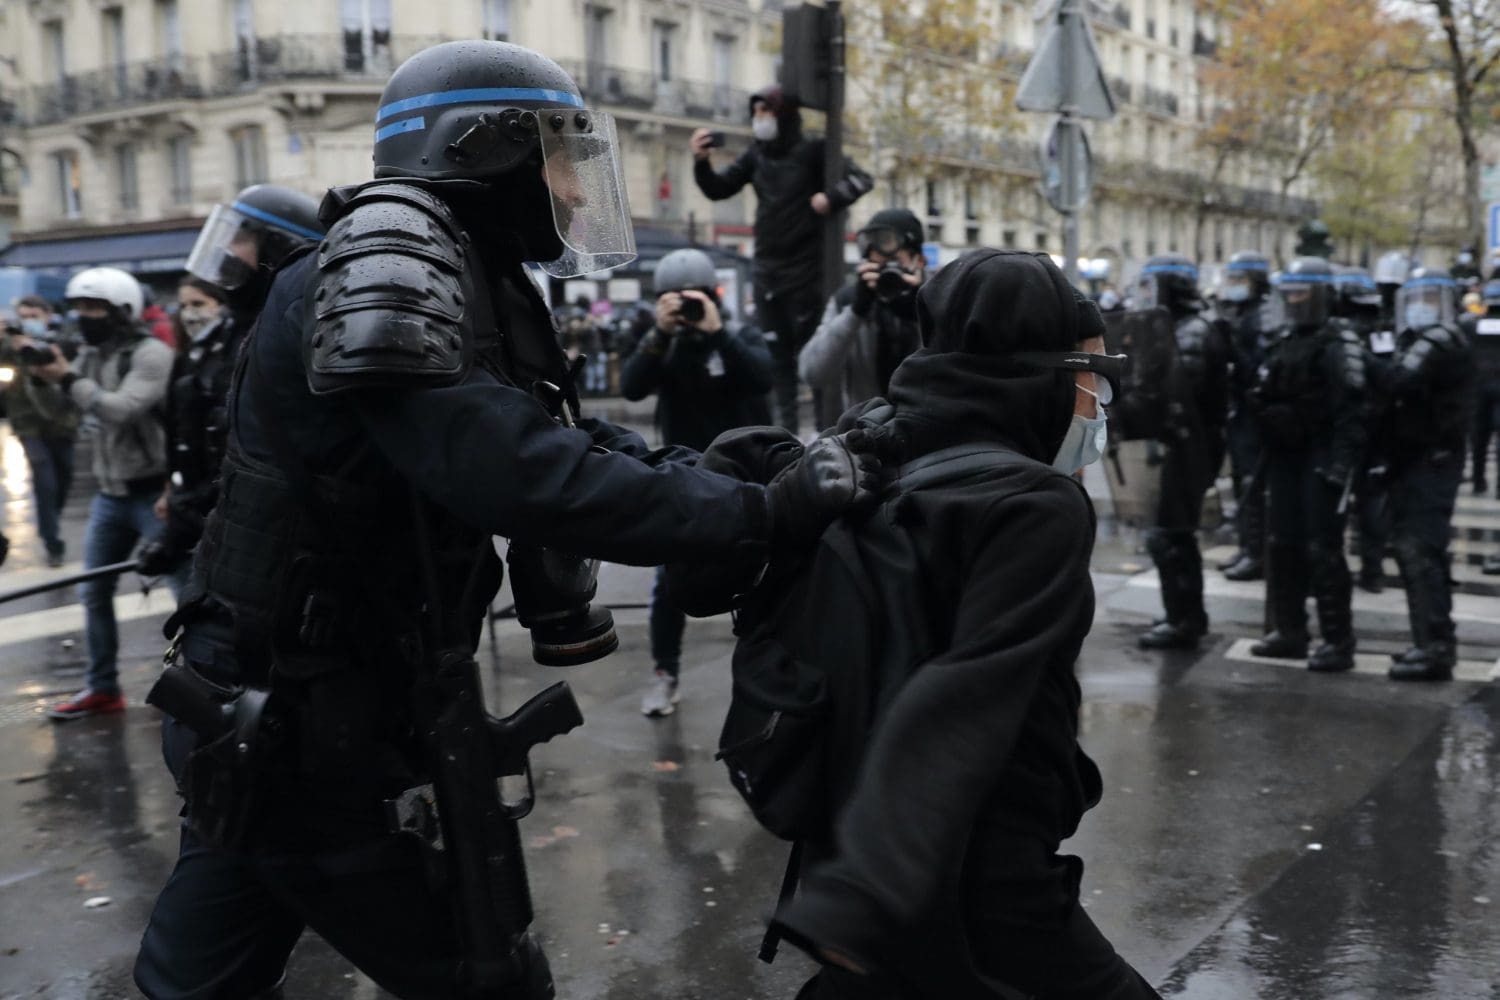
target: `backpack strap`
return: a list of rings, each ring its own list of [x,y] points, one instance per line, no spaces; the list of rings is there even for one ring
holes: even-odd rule
[[[1042,463],[1021,454],[1010,448],[994,443],[978,442],[953,446],[928,453],[901,466],[894,487],[897,492],[904,493],[956,481],[976,473],[1013,465],[1030,465],[1042,467]]]
[[[799,840],[793,843],[787,863],[778,897],[778,910],[786,905],[794,895],[799,882],[804,842]],[[776,958],[782,938],[781,931],[773,922],[764,935],[758,955],[759,960],[767,964],[772,964]]]

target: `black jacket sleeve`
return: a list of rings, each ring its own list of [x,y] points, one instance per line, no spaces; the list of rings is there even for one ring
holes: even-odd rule
[[[732,197],[753,179],[758,155],[753,145],[723,171],[716,171],[709,159],[695,160],[694,179],[702,193],[711,200],[722,200]]]
[[[965,853],[973,827],[1019,737],[1033,699],[1048,671],[1071,671],[1083,639],[1092,624],[1094,597],[1088,569],[1093,537],[1091,511],[1079,488],[1059,477],[1047,477],[1041,487],[997,499],[972,535],[977,548],[970,560],[951,569],[963,579],[951,641],[943,651],[919,667],[900,690],[873,734],[854,790],[837,822],[835,858],[809,872],[794,900],[777,917],[793,940],[829,945],[879,967],[882,953],[929,917],[943,890],[945,876]],[[1076,741],[1076,733],[1058,733],[1056,738]]]
[[[871,175],[858,166],[851,158],[845,156],[840,178],[826,192],[834,211],[840,211],[848,207],[872,190],[874,181]],[[821,179],[826,168],[826,145],[819,139],[816,160],[819,172],[819,188],[823,187]]]
[[[503,384],[477,369],[457,386],[374,391],[350,395],[350,403],[378,449],[408,481],[481,531],[633,565],[658,565],[673,559],[764,558],[769,527],[764,489],[668,460],[652,466],[633,455],[600,450],[588,431],[560,427],[530,395]]]

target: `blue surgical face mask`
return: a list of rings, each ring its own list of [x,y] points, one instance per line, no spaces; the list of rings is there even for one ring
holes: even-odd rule
[[[1102,407],[1098,407],[1099,416],[1088,418],[1075,413],[1059,450],[1051,465],[1054,469],[1070,475],[1095,462],[1101,458],[1107,444],[1107,417]],[[1079,390],[1098,397],[1094,393],[1078,385]]]
[[[32,337],[37,337],[45,335],[48,329],[48,324],[45,319],[33,318],[21,319],[19,324],[23,333]]]
[[[1222,288],[1219,296],[1223,301],[1237,303],[1248,301],[1250,297],[1250,288],[1242,284],[1229,284]]]
[[[779,132],[778,120],[774,118],[757,117],[752,120],[752,132],[755,138],[762,142],[771,142],[777,139]]]
[[[1439,320],[1439,309],[1437,305],[1431,303],[1417,302],[1407,306],[1405,312],[1406,328],[1414,330],[1421,330],[1436,325]]]

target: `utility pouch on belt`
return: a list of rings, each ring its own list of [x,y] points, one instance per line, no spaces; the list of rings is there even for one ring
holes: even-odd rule
[[[176,641],[167,653],[165,668],[145,700],[198,734],[199,745],[188,757],[182,788],[189,804],[189,822],[195,834],[210,845],[229,848],[242,847],[255,814],[261,766],[267,747],[280,741],[281,734],[273,716],[265,714],[270,692],[255,688],[229,688],[210,682],[178,658]]]

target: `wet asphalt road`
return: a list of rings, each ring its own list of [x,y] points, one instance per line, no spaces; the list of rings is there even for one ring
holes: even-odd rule
[[[1128,538],[1102,538],[1096,562],[1100,614],[1079,667],[1085,694],[1083,741],[1105,774],[1105,798],[1067,848],[1085,859],[1084,904],[1122,953],[1170,998],[1500,998],[1500,865],[1495,834],[1500,825],[1500,693],[1487,677],[1500,649],[1500,603],[1476,580],[1459,596],[1465,680],[1430,687],[1394,685],[1377,672],[1329,677],[1243,657],[1240,640],[1259,633],[1256,588],[1209,580],[1214,637],[1200,654],[1145,654],[1133,648],[1133,633],[1155,609],[1155,586]],[[756,828],[711,757],[728,692],[729,625],[724,619],[689,624],[681,711],[654,723],[637,712],[649,668],[643,610],[618,611],[622,651],[604,662],[560,673],[530,663],[525,637],[509,622],[480,650],[495,706],[512,706],[561,675],[574,685],[588,725],[535,753],[539,806],[524,825],[541,932],[563,997],[572,1000],[790,998],[811,967],[791,952],[767,968],[753,957],[786,858],[783,846]],[[134,595],[124,598],[122,674],[132,706],[124,715],[52,726],[38,715],[49,698],[75,690],[82,670],[81,615],[62,594],[0,607],[0,997],[103,998],[134,996],[127,972],[151,902],[175,855],[177,803],[157,749],[157,714],[140,703],[157,666],[166,595],[154,594],[146,612]],[[311,934],[294,953],[286,996],[295,1000],[386,997]],[[0,574],[0,591],[45,575],[27,538],[29,509],[19,448],[0,430],[0,502],[18,551]],[[1400,594],[1358,598],[1362,651],[1401,649]],[[650,573],[611,567],[603,596],[617,606],[645,602]],[[1466,503],[1469,553],[1495,546],[1485,520],[1500,528],[1500,503]],[[76,493],[67,528],[76,553],[84,511]]]

